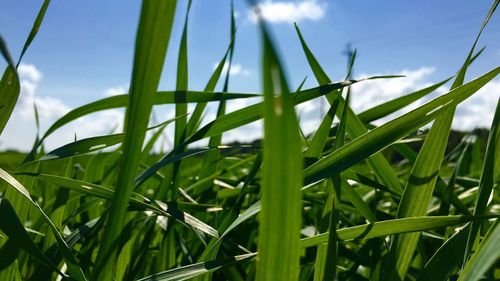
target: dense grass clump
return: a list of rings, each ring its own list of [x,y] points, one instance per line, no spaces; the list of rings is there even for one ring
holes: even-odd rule
[[[55,122],[45,133],[37,138],[29,154],[2,153],[0,166],[0,280],[284,280],[500,280],[498,265],[500,239],[498,186],[500,182],[500,102],[497,107],[491,128],[462,135],[458,140],[451,128],[456,106],[474,94],[500,73],[499,66],[471,81],[466,80],[467,68],[482,53],[475,45],[500,1],[494,2],[465,60],[457,65],[458,72],[451,78],[359,113],[349,108],[350,85],[372,79],[405,79],[398,76],[377,76],[359,80],[349,79],[356,56],[354,51],[345,81],[332,82],[295,24],[298,38],[318,86],[310,89],[291,89],[270,30],[262,20],[259,25],[262,48],[262,93],[228,93],[229,72],[235,46],[236,26],[232,16],[227,50],[202,91],[188,90],[188,36],[189,2],[179,49],[176,90],[160,91],[158,87],[176,10],[176,0],[143,0],[136,38],[130,93],[99,100],[74,109]],[[81,139],[48,152],[43,149],[45,139],[77,118],[111,108],[126,108],[124,133]],[[8,64],[0,83],[0,134],[8,122],[20,92],[17,67],[41,25],[50,1],[44,1],[18,62],[14,62],[2,39],[0,49]],[[318,128],[308,137],[302,133],[295,111],[295,105],[314,99],[327,99],[330,108]],[[261,119],[264,125],[264,139],[245,145],[221,145],[222,135],[228,131]],[[452,80],[449,92],[380,126],[372,123],[391,114],[430,94]],[[153,107],[161,104],[175,104],[175,118],[153,126],[149,124]],[[152,150],[167,126],[175,126],[174,145],[167,153],[157,154]],[[227,100],[261,97],[261,102],[230,113],[225,110]],[[218,105],[217,117],[205,126],[200,126],[208,102]],[[192,148],[189,144],[208,138],[208,146]],[[424,133],[419,129],[430,123],[430,129]],[[188,102],[197,106],[188,113]],[[219,83],[223,91],[214,91]]]

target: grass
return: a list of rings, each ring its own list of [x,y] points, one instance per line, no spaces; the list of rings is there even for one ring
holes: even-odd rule
[[[436,84],[357,113],[349,107],[350,85],[372,79],[404,79],[397,75],[371,77],[361,80],[351,79],[350,70],[357,60],[355,51],[345,81],[332,82],[307,44],[306,37],[295,24],[299,43],[319,86],[308,89],[290,89],[279,50],[266,23],[260,22],[262,93],[229,93],[229,73],[237,35],[233,15],[229,29],[228,47],[202,92],[188,89],[188,7],[179,48],[176,90],[160,91],[158,86],[170,39],[177,1],[145,1],[142,5],[136,40],[130,92],[96,101],[74,109],[58,120],[36,140],[29,154],[2,153],[0,167],[0,280],[366,280],[499,280],[498,268],[500,229],[498,225],[500,169],[499,137],[500,102],[497,107],[487,140],[470,131],[457,143],[448,139],[456,134],[450,129],[456,107],[498,76],[499,67],[468,81],[465,73],[485,48],[475,51],[481,32],[487,25],[499,2],[494,2],[467,56],[456,74]],[[124,132],[78,140],[48,152],[44,151],[44,141],[67,124],[82,116],[113,108],[126,108]],[[0,134],[9,120],[20,92],[19,80],[16,69],[37,34],[50,1],[44,1],[18,61],[13,60],[4,41],[0,39],[0,51],[8,63],[0,84]],[[302,134],[294,106],[313,99],[326,99],[331,106],[318,128],[309,136]],[[264,140],[246,145],[221,145],[222,135],[231,130],[261,119],[264,125]],[[455,81],[448,92],[378,127],[371,123],[395,112],[432,93],[451,80]],[[150,126],[150,116],[154,107],[161,104],[175,104],[175,118]],[[175,126],[174,145],[170,151],[158,154],[151,148],[160,141],[165,126]],[[226,100],[259,97],[264,101],[230,113],[225,112]],[[217,116],[205,126],[200,126],[208,102],[218,104]],[[209,146],[192,148],[188,145],[207,138]],[[432,122],[430,129],[425,135],[419,129]],[[188,113],[188,102],[197,106]],[[222,84],[222,92],[216,92],[217,84]],[[152,131],[152,137],[146,138],[146,131]]]

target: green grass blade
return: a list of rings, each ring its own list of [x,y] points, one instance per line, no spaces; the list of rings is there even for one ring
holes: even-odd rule
[[[15,70],[12,66],[8,66],[5,71],[0,82],[0,135],[1,135],[13,111],[19,95],[20,91],[20,87],[19,78]]]
[[[463,228],[452,236],[439,248],[425,265],[418,277],[417,281],[436,280],[447,280],[447,279],[452,271],[459,266],[463,259],[463,255],[468,233],[471,227],[469,226]]]
[[[431,217],[424,216],[420,217],[413,217],[383,221],[351,227],[341,229],[336,232],[340,240],[346,241],[360,239],[367,239],[402,233],[417,232],[465,223],[477,219],[486,219],[490,217],[480,218],[469,216],[433,216]],[[319,245],[328,242],[328,232],[314,236],[301,239],[301,247],[305,248]]]
[[[212,272],[225,267],[253,259],[256,255],[255,253],[251,253],[227,258],[220,259],[212,261],[196,263],[176,268],[163,272],[139,279],[138,281],[177,281],[186,280],[198,276]]]
[[[5,41],[1,35],[0,38],[0,52],[11,68],[16,69],[14,61],[7,47],[7,45]]]
[[[25,163],[33,160],[36,149],[38,149],[46,138],[52,134],[58,129],[67,124],[81,117],[97,112],[110,109],[126,107],[130,101],[129,99],[130,95],[126,94],[124,95],[120,95],[108,97],[76,108],[67,113],[53,123],[31,150],[30,154],[25,159]],[[246,98],[252,98],[260,96],[259,94],[237,93],[207,92],[205,91],[161,91],[154,94],[154,104],[156,105],[182,103],[199,102],[209,102],[233,99]]]
[[[192,0],[189,0],[187,8],[183,30],[180,44],[179,51],[177,66],[176,90],[187,90],[188,86],[188,65],[187,42],[189,13],[191,8]],[[187,116],[186,118],[187,110],[187,104],[183,103],[175,103],[175,112],[176,116],[185,116],[180,118],[175,121],[174,146],[177,146],[181,144],[186,136]]]
[[[333,175],[331,180],[333,185],[333,197],[328,230],[330,234],[328,238],[326,260],[324,267],[324,276],[323,280],[332,280],[330,281],[336,280],[338,259],[338,242],[336,232],[339,227],[340,214],[341,210],[341,193],[343,181],[343,177],[340,172]],[[340,121],[335,140],[335,150],[336,150],[343,146],[345,141],[345,135],[348,119],[347,121],[347,116],[350,93],[348,88],[346,99],[346,103],[341,114]]]
[[[47,223],[55,237],[58,243],[58,247],[65,259],[71,277],[79,281],[83,281],[87,280],[82,270],[77,263],[76,259],[72,253],[72,252],[57,228],[50,219],[45,213],[36,201],[34,201],[27,189],[13,177],[2,169],[0,169],[0,178],[7,183],[10,187],[14,188],[17,192],[21,194],[35,207],[37,211],[41,216],[43,220]]]
[[[107,224],[103,236],[103,241],[99,251],[97,263],[105,265],[101,271],[96,273],[99,279],[111,279],[114,274],[114,264],[116,256],[115,252],[107,256],[113,242],[120,233],[124,222],[128,199],[132,191],[134,179],[137,171],[147,127],[149,120],[154,98],[159,82],[168,45],[175,12],[176,1],[143,1],[136,41],[134,63],[130,91],[130,99],[126,114],[125,127],[126,134],[123,147],[124,152],[121,160],[116,191],[112,202]]]
[[[401,193],[402,188],[396,174],[388,162],[382,155],[377,153],[366,159],[368,164],[383,184],[384,184],[392,191],[396,193]],[[308,47],[300,32],[299,28],[296,25],[296,29],[303,49],[311,69],[320,85],[327,84],[331,81],[322,68]],[[352,138],[358,137],[364,134],[368,131],[356,114],[349,108],[348,111],[349,125],[348,123],[347,131]],[[344,98],[338,97],[340,109],[344,107],[345,103]],[[331,105],[333,102],[334,96],[330,95],[326,95],[327,99]],[[394,76],[386,76],[390,78]]]
[[[370,155],[384,148],[403,137],[409,133],[433,120],[448,109],[455,106],[476,92],[500,73],[500,67],[499,67],[468,83],[451,91],[447,94],[439,97],[416,109],[383,125],[378,127],[367,133],[353,140],[335,152],[324,157],[317,162],[305,169],[305,184],[324,179],[335,173],[343,170],[364,159]]]
[[[498,262],[498,258],[500,257],[500,251],[498,251],[498,245],[500,245],[500,224],[498,218],[490,228],[490,229],[486,235],[478,248],[474,253],[471,258],[466,265],[457,281],[474,281],[482,279],[485,272],[496,262]]]
[[[186,141],[189,143],[208,137],[220,134],[227,131],[250,123],[258,120],[263,117],[263,106],[261,102],[253,105],[243,108],[222,116],[211,122],[200,129]],[[334,91],[361,81],[351,80],[324,85],[294,93],[292,96],[294,101],[294,104],[297,105],[313,99],[330,93]]]
[[[440,87],[447,83],[452,78],[450,77],[440,82],[425,88],[403,96],[378,105],[360,113],[358,116],[360,120],[364,123],[369,123],[387,116],[401,109],[419,99],[433,92]]]
[[[400,218],[404,217],[421,216],[426,214],[434,189],[438,174],[442,164],[455,110],[455,105],[447,110],[437,117],[431,128],[417,157],[417,159],[413,167],[398,208],[397,217]],[[396,238],[391,247],[391,260],[387,272],[392,275],[396,272],[400,279],[404,279],[413,257],[419,237],[419,233],[412,233],[414,234],[403,235]],[[466,72],[474,53],[474,49],[483,30],[500,1],[496,1],[490,10],[463,65],[460,70],[451,88],[456,89],[463,84]]]
[[[219,80],[221,75],[228,56],[232,52],[233,48],[233,42],[232,40],[223,57],[212,74],[210,78],[205,87],[204,91],[210,92],[214,91],[215,88]],[[197,104],[195,109],[192,114],[187,125],[186,134],[188,136],[192,135],[198,128],[201,120],[202,115],[206,107],[207,103],[206,102],[202,102]],[[230,69],[230,66],[227,68]]]
[[[335,116],[336,111],[338,107],[339,102],[336,98],[330,107],[327,113],[323,119],[319,127],[315,133],[311,141],[309,146],[304,154],[304,157],[311,158],[316,160],[320,158],[322,154],[325,144],[328,138],[331,126]]]
[[[65,158],[88,153],[112,146],[117,144],[123,142],[126,134],[124,133],[115,134],[102,136],[92,137],[79,140],[62,146],[51,151],[42,157],[40,161],[52,159],[58,159]],[[166,121],[157,125],[147,128],[147,130],[151,130],[160,127],[168,125],[170,123],[175,121],[178,117]]]
[[[138,193],[132,192],[130,196],[127,199],[127,203],[135,207],[141,208],[145,210],[149,210],[163,216],[169,216],[184,224],[194,228],[214,237],[219,237],[218,232],[212,227],[195,218],[194,216],[182,211],[167,203],[155,200],[149,199]],[[24,174],[33,177],[39,180],[64,188],[81,193],[109,200],[113,198],[115,192],[112,188],[83,181],[60,176],[45,174]]]
[[[29,235],[26,231],[25,228],[17,216],[17,215],[13,208],[7,199],[3,198],[0,198],[0,214],[3,218],[0,222],[0,228],[7,237],[16,245],[56,272],[63,277],[68,277],[64,273],[63,274],[42,251],[38,248]]]
[[[495,158],[497,158],[499,153],[498,146],[500,142],[500,132],[499,128],[500,118],[500,99],[497,103],[496,111],[493,120],[488,139],[482,171],[479,184],[479,189],[475,204],[474,215],[482,215],[486,214],[487,205],[495,184]],[[466,253],[464,259],[465,261],[471,246],[479,232],[482,225],[472,222],[471,229],[467,242]]]
[[[21,62],[24,55],[29,47],[36,36],[39,30],[44,18],[47,9],[50,3],[50,0],[45,0],[43,4],[38,13],[32,28],[24,45],[17,63],[16,68],[20,63]]]
[[[260,26],[262,37],[263,50],[262,61],[264,100],[263,110],[264,116],[264,136],[263,173],[261,193],[262,209],[260,217],[258,244],[257,280],[296,280],[299,275],[299,258],[300,253],[299,245],[301,222],[301,215],[302,157],[300,147],[300,139],[297,120],[294,109],[294,102],[289,90],[278,55],[265,26],[262,22]]]

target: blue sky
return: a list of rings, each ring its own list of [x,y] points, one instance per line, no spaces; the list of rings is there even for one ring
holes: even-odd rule
[[[405,74],[409,77],[389,83],[371,82],[359,86],[353,97],[353,107],[360,110],[390,98],[404,94],[438,81],[456,72],[463,61],[490,6],[492,1],[449,0],[441,1],[373,1],[276,0],[260,2],[266,19],[272,27],[288,72],[290,84],[295,88],[307,74],[307,87],[316,86],[303,54],[292,21],[297,21],[309,45],[332,78],[339,81],[345,75],[346,59],[342,53],[348,41],[359,50],[354,77],[372,74]],[[13,117],[0,140],[0,148],[28,149],[33,140],[33,130],[19,130],[20,125],[32,126],[32,102],[36,103],[47,112],[42,114],[42,130],[70,109],[117,92],[126,92],[130,77],[134,42],[141,1],[64,1],[52,0],[40,32],[24,58],[20,75],[24,77],[23,92]],[[229,0],[193,0],[189,26],[189,88],[202,89],[213,69],[213,65],[221,58],[229,42]],[[258,32],[249,7],[244,1],[235,0],[238,29],[234,62],[236,66],[230,81],[230,91],[255,92],[260,89]],[[0,32],[14,57],[18,56],[43,0],[1,0],[0,5]],[[455,127],[465,129],[488,125],[491,121],[492,109],[499,96],[499,79],[458,111]],[[48,146],[53,147],[71,141],[75,132],[81,137],[105,133],[116,127],[123,114],[120,110],[92,116],[63,129],[60,135],[48,140]],[[500,61],[500,22],[496,14],[481,37],[480,46],[487,45],[485,52],[473,66],[468,76],[472,78],[498,66]],[[173,89],[175,84],[175,66],[179,42],[187,1],[179,0],[176,19],[160,88]],[[312,130],[320,117],[317,109],[320,103],[312,102],[299,108],[305,131]],[[244,136],[259,137],[261,126],[257,123],[231,133],[224,139],[229,141]],[[159,120],[172,115],[171,107],[162,107],[157,112]],[[246,105],[244,101],[233,102],[230,110]],[[446,93],[445,88],[436,93]],[[480,113],[484,115],[469,118]],[[7,65],[2,61],[0,67]]]

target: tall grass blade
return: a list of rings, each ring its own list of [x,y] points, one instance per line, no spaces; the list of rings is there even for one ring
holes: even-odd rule
[[[425,140],[421,150],[413,167],[398,208],[397,218],[426,215],[440,168],[441,167],[455,110],[455,105],[436,118]],[[419,237],[419,233],[398,236],[391,246],[391,254],[392,262],[389,263],[389,267],[394,266],[386,271],[393,275],[394,269],[400,279],[404,279],[410,265]],[[474,53],[475,47],[483,30],[500,1],[496,1],[493,5],[488,13],[472,47],[451,88],[456,89],[463,84],[467,68]]]
[[[375,154],[365,160],[368,164],[383,184],[385,184],[392,192],[401,193],[402,188],[395,172],[385,158],[380,154]],[[318,83],[321,85],[330,83],[330,79],[326,74],[308,47],[300,32],[299,28],[296,25],[296,29],[303,49],[310,67],[314,74]],[[368,131],[363,123],[351,109],[348,109],[348,116],[349,122],[347,129],[348,134],[353,138],[359,137]],[[340,109],[342,109],[345,105],[344,98],[338,97]],[[328,103],[333,104],[333,96],[327,94]]]
[[[500,257],[500,253],[498,250],[498,246],[500,243],[500,224],[498,219],[497,219],[488,232],[481,243],[468,262],[457,281],[474,281],[482,279],[485,272],[496,262],[498,262],[498,258]]]
[[[296,280],[299,275],[299,245],[301,221],[301,197],[302,175],[302,157],[300,149],[300,139],[297,119],[295,115],[293,98],[290,93],[276,50],[265,25],[261,21],[260,26],[263,44],[262,67],[264,98],[263,112],[264,116],[264,141],[262,186],[261,190],[262,210],[260,214],[260,219],[258,243],[257,280]]]
[[[176,268],[163,272],[139,279],[138,281],[177,281],[186,280],[198,276],[212,272],[224,267],[236,264],[241,262],[248,261],[256,256],[255,252],[250,254],[247,254],[216,260],[206,262],[202,262]]]
[[[450,215],[452,216],[429,216],[413,217],[383,221],[339,229],[336,234],[340,240],[347,241],[352,240],[367,239],[402,233],[417,232],[466,223],[474,220],[487,219],[491,217],[456,216]],[[319,245],[328,241],[328,232],[314,236],[301,239],[301,247],[305,248]]]
[[[500,142],[500,131],[499,127],[500,119],[500,99],[497,103],[496,111],[492,123],[489,134],[485,156],[479,184],[479,190],[475,202],[474,215],[485,215],[488,202],[495,184],[495,159],[499,157],[500,150],[498,150],[498,145]],[[466,250],[464,258],[464,262],[467,258],[470,250],[481,228],[481,224],[473,222],[471,226],[471,230],[468,237]]]
[[[50,3],[50,0],[45,0],[42,5],[38,13],[32,28],[24,45],[17,63],[16,68],[20,63],[27,50],[36,36],[40,28],[44,18],[45,14]]]
[[[64,257],[71,277],[79,281],[83,281],[87,280],[82,270],[78,264],[71,250],[64,239],[59,232],[55,225],[45,213],[40,206],[32,197],[26,188],[13,177],[2,169],[0,169],[0,178],[7,183],[10,187],[14,188],[17,192],[21,194],[35,207],[37,211],[41,216],[43,220],[47,223],[55,237],[57,241],[59,249]]]
[[[384,148],[418,128],[430,122],[443,112],[455,106],[476,92],[500,73],[500,67],[499,67],[472,81],[451,91],[447,94],[439,97],[416,109],[368,132],[348,143],[337,151],[322,158],[304,170],[306,184],[325,179],[335,173],[343,170],[364,159],[374,153]]]
[[[126,110],[125,129],[126,134],[123,146],[124,153],[121,159],[116,191],[112,202],[107,224],[103,236],[103,241],[99,250],[97,262],[105,266],[95,276],[102,280],[109,280],[113,278],[114,266],[116,255],[114,251],[108,253],[114,241],[120,233],[124,222],[128,199],[131,193],[141,154],[142,147],[153,104],[154,98],[159,82],[169,40],[175,12],[176,1],[155,1],[149,0],[142,3],[140,20],[136,38],[135,55],[130,90],[130,102]]]
[[[0,222],[0,228],[13,243],[50,268],[65,278],[67,276],[59,270],[45,254],[38,248],[29,235],[26,231],[22,223],[17,216],[13,208],[7,199],[3,198],[0,198],[0,213],[3,219]]]

